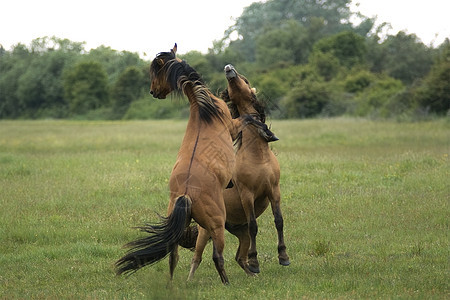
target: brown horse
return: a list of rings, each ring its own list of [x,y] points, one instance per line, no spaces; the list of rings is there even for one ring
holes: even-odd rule
[[[195,253],[191,263],[189,279],[193,277],[194,273],[201,261],[202,253],[208,240],[212,238],[214,247],[213,261],[223,283],[228,283],[228,279],[225,271],[223,254],[226,211],[223,196],[223,191],[231,181],[235,158],[232,142],[232,137],[237,135],[239,121],[233,120],[226,104],[211,93],[203,82],[199,74],[185,62],[176,57],[177,45],[169,52],[162,52],[158,54],[151,64],[150,70],[151,78],[151,93],[155,98],[164,99],[170,92],[175,91],[186,95],[190,103],[190,114],[185,133],[169,182],[170,194],[170,200],[167,213],[168,217],[162,219],[159,224],[139,227],[150,235],[126,245],[132,249],[116,263],[118,274],[133,272],[144,266],[155,263],[170,254],[169,261],[171,280],[178,260],[178,246],[185,230],[192,218],[200,225]]]
[[[278,161],[269,147],[268,142],[279,140],[274,136],[262,134],[261,130],[252,126],[248,126],[243,128],[237,141],[236,163],[233,178],[234,187],[224,191],[224,196],[227,214],[226,229],[239,238],[239,247],[236,254],[236,260],[248,275],[260,272],[256,246],[256,237],[258,229],[256,218],[263,213],[270,203],[274,217],[275,224],[278,234],[278,256],[280,264],[286,266],[290,264],[283,238],[283,219],[280,206],[280,169]],[[244,115],[251,115],[260,122],[265,123],[264,107],[257,99],[254,91],[246,78],[238,73],[232,65],[226,65],[225,72],[229,87],[221,95],[224,100],[230,102],[229,107],[234,118]],[[264,132],[271,132],[266,129]]]

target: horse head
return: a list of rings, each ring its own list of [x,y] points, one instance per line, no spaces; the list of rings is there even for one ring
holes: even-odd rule
[[[181,62],[181,60],[176,57],[177,45],[176,42],[174,46],[169,52],[161,52],[157,54],[155,58],[152,62],[150,66],[150,72],[151,82],[150,93],[156,98],[161,99],[165,99],[167,95],[171,92],[176,89],[176,82],[174,82],[168,78],[168,73],[171,65],[175,62]]]
[[[228,82],[228,86],[221,96],[229,105],[233,118],[235,118],[245,114],[249,114],[257,117],[261,122],[265,123],[265,113],[264,104],[257,100],[256,89],[251,87],[250,83],[243,75],[239,74],[235,68],[231,64],[227,64],[224,69],[226,78]]]

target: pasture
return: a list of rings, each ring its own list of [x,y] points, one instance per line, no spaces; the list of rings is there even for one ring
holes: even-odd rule
[[[450,193],[449,182],[450,122],[446,119],[415,123],[401,123],[339,118],[323,120],[272,121],[272,129],[281,140],[271,144],[281,166],[282,209],[285,222],[285,241],[292,265],[285,267],[278,265],[276,232],[270,208],[259,218],[258,249],[262,272],[256,277],[248,277],[233,259],[239,242],[230,234],[226,233],[225,266],[231,285],[223,286],[211,260],[212,244],[208,245],[193,282],[186,282],[193,252],[180,248],[180,259],[171,285],[167,259],[127,277],[116,277],[113,263],[125,253],[120,246],[142,235],[133,226],[157,220],[157,213],[165,215],[168,201],[168,180],[186,125],[184,120],[108,122],[64,121],[0,121],[0,299],[81,298],[109,299],[261,299],[336,298],[363,298],[444,299],[449,297],[449,207]]]

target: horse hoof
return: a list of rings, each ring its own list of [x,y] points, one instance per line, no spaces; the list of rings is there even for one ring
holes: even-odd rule
[[[248,268],[251,272],[256,274],[260,273],[260,271],[259,267],[257,267],[249,265]]]
[[[290,261],[288,260],[281,260],[280,258],[279,263],[279,264],[285,266],[289,266],[290,265]]]

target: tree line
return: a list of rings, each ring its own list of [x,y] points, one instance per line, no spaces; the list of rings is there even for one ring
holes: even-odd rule
[[[203,76],[211,90],[218,93],[227,85],[222,71],[225,64],[232,63],[243,74],[247,76],[258,91],[258,97],[263,100],[274,118],[302,118],[345,115],[366,117],[411,119],[448,114],[450,107],[450,44],[448,39],[438,47],[424,45],[415,35],[401,32],[394,35],[384,34],[387,24],[374,27],[375,20],[359,14],[357,24],[352,23],[352,14],[349,8],[350,0],[273,0],[251,4],[225,33],[222,39],[213,42],[213,47],[205,54],[193,50],[181,56]],[[121,119],[182,117],[187,114],[187,105],[176,101],[165,102],[149,99],[149,61],[144,60],[136,53],[115,50],[104,45],[86,52],[82,43],[56,37],[35,38],[29,46],[18,44],[8,51],[0,46],[0,119],[30,118]]]

